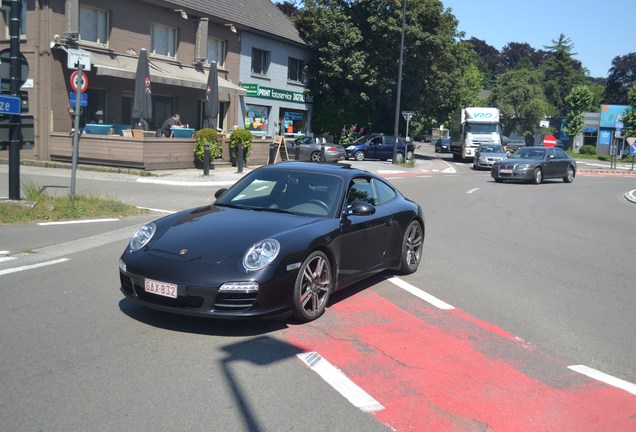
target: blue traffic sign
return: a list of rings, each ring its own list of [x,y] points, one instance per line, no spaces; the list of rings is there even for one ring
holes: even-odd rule
[[[20,115],[21,111],[21,97],[12,96],[0,95],[0,115]]]
[[[636,155],[636,143],[635,143],[630,146],[630,151],[631,155]]]
[[[88,97],[87,93],[81,93],[80,100],[80,107],[84,107],[88,106]],[[76,92],[70,92],[69,95],[70,102],[69,106],[75,107],[76,105]]]

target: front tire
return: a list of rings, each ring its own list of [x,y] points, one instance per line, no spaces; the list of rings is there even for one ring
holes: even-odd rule
[[[532,182],[537,185],[542,183],[543,179],[543,176],[542,171],[540,168],[536,168],[533,173]]]
[[[359,150],[360,151],[355,152],[354,157],[357,161],[363,161],[365,157],[364,152]]]
[[[573,167],[569,166],[568,167],[566,173],[566,174],[563,178],[563,182],[567,183],[571,183],[574,180],[575,174]]]
[[[424,238],[424,232],[422,227],[418,221],[412,221],[407,228],[404,235],[401,254],[401,259],[399,271],[403,274],[413,274],[417,269],[421,260],[422,254],[422,249]]]
[[[331,266],[327,257],[322,251],[315,251],[307,257],[301,266],[295,284],[293,294],[293,317],[298,320],[304,322],[308,322],[316,319],[324,313],[326,306],[333,288]]]

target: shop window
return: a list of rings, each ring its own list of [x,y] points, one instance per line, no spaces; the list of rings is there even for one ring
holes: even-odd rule
[[[269,107],[252,105],[246,105],[246,112],[244,120],[244,128],[256,134],[267,134],[269,129]]]
[[[283,134],[287,136],[299,136],[304,134],[306,129],[306,113],[301,111],[283,111],[283,117],[281,122],[283,130]]]
[[[10,38],[10,11],[11,7],[10,3],[2,2],[2,15],[4,22],[5,31],[4,36],[5,40]],[[26,36],[26,15],[27,9],[25,0],[21,3],[21,7],[20,20],[21,20],[20,27],[20,35],[23,40]]]
[[[177,33],[176,28],[156,24],[152,24],[151,29],[151,52],[152,54],[176,58],[176,47]]]
[[[288,80],[291,81],[301,83],[305,83],[305,61],[301,60],[290,57],[288,59]]]
[[[209,38],[208,40],[207,57],[208,63],[216,62],[219,68],[223,68],[226,54],[226,45],[225,40],[222,40],[213,38]]]
[[[251,70],[252,74],[267,76],[270,61],[270,52],[255,48],[252,48],[252,59]]]
[[[91,42],[99,44],[106,45],[108,41],[108,11],[86,6],[80,6],[79,17],[79,24],[80,40],[87,42]]]

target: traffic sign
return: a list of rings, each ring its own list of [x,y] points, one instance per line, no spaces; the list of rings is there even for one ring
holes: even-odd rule
[[[67,60],[67,67],[70,69],[77,69],[80,64],[83,66],[83,70],[87,71],[91,71],[91,63],[90,61],[91,57],[91,53],[87,51],[76,49],[68,49]]]
[[[415,112],[411,111],[402,111],[402,114],[405,120],[408,121],[414,116]]]
[[[546,147],[555,147],[557,143],[557,142],[556,138],[552,135],[546,135],[543,141],[543,145]]]
[[[20,115],[21,111],[21,99],[20,97],[0,95],[0,115]]]
[[[70,92],[69,95],[69,105],[75,108],[77,99],[76,95],[78,94],[75,92]],[[81,93],[80,100],[80,106],[83,107],[87,107],[88,105],[88,94],[86,93]]]
[[[82,72],[82,75],[80,79],[79,71],[75,71],[71,74],[70,81],[71,87],[73,91],[77,92],[79,87],[81,93],[87,90],[88,84],[88,80],[87,75]]]

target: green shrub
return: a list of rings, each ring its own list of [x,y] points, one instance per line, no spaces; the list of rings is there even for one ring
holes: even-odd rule
[[[216,130],[209,128],[204,128],[197,131],[195,135],[195,150],[194,152],[195,160],[203,162],[204,157],[205,145],[208,144],[210,149],[210,159],[212,160],[221,156],[221,148],[219,145],[219,138]]]
[[[243,147],[243,151],[244,159],[248,159],[252,149],[252,142],[253,138],[251,132],[245,129],[235,129],[230,135],[230,143],[229,145],[230,151],[233,157],[236,158],[237,152],[237,145],[240,143]]]
[[[596,153],[596,147],[592,145],[582,145],[579,151],[581,153],[579,154],[588,155],[595,155]]]

